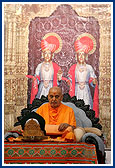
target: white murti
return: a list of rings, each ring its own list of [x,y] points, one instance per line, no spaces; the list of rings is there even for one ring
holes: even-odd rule
[[[89,86],[89,79],[90,77],[95,78],[96,78],[96,76],[92,67],[92,66],[87,64],[83,65],[77,64],[75,71],[75,95],[77,98],[78,99],[83,99],[85,103],[85,105],[90,105],[90,108],[93,109],[93,102]]]
[[[38,64],[38,65],[35,72],[35,76],[38,75],[36,76],[40,76],[40,84],[38,81],[39,87],[38,92],[36,96],[36,98],[41,98],[42,95],[47,96],[49,92],[49,90],[52,86],[53,88],[53,77],[54,71],[53,67],[52,62],[45,62]]]

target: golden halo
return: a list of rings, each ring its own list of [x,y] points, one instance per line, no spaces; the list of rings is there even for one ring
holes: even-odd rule
[[[62,39],[61,38],[57,33],[51,32],[52,33],[48,33],[42,38],[43,40],[50,36],[55,36],[59,41],[59,48],[53,53],[57,53],[61,51],[62,47]]]
[[[90,50],[88,54],[90,54],[94,53],[94,52],[96,49],[96,40],[95,39],[91,34],[87,33],[84,33],[80,35],[79,36],[76,40],[80,40],[82,37],[86,36],[92,39],[93,43],[93,49],[91,51]]]

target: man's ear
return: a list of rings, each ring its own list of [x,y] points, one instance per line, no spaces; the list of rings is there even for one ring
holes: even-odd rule
[[[48,101],[49,99],[49,93],[48,95]]]
[[[61,95],[61,102],[63,99],[63,95]]]

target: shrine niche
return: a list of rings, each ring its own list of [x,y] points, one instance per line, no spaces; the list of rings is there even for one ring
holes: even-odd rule
[[[37,121],[38,120],[32,119],[30,119],[25,125],[25,127],[23,133],[23,139],[26,141],[37,141],[41,140],[45,138],[44,132],[41,130],[40,125]]]
[[[96,42],[96,47],[95,52],[88,56],[87,64],[88,63],[89,64],[93,67],[98,80],[99,82],[99,50],[100,46],[99,41],[100,36],[99,31],[99,24],[97,20],[93,17],[82,17],[77,14],[75,10],[74,11],[70,5],[61,5],[57,7],[57,9],[48,17],[35,17],[35,18],[31,20],[29,27],[29,43],[28,64],[28,73],[29,75],[33,75],[35,74],[35,70],[38,64],[39,64],[43,61],[41,49],[41,41],[46,34],[51,33],[55,33],[59,35],[62,40],[62,48],[60,52],[54,54],[54,57],[52,61],[58,64],[61,68],[63,72],[63,76],[67,78],[68,78],[68,71],[71,66],[76,63],[75,56],[75,52],[74,43],[75,41],[81,34],[86,33],[90,34],[95,38]],[[29,78],[28,83],[28,103],[30,102],[31,86],[32,79],[31,81]],[[61,86],[64,87],[64,92],[68,92],[67,87],[65,86]],[[92,91],[92,96],[93,94],[93,89]]]

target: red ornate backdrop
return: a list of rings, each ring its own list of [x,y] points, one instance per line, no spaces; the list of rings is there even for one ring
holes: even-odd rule
[[[99,79],[99,50],[100,46],[99,41],[100,36],[99,31],[99,24],[96,18],[92,17],[82,17],[77,14],[75,10],[74,11],[70,5],[68,5],[64,4],[57,7],[57,9],[48,17],[37,17],[32,20],[31,20],[29,28],[29,43],[28,64],[28,74],[34,75],[37,65],[43,61],[41,57],[41,41],[45,34],[52,32],[56,33],[61,37],[62,41],[62,49],[59,53],[55,54],[53,61],[55,62],[62,68],[64,77],[68,77],[68,71],[71,66],[72,65],[76,63],[75,56],[75,54],[74,43],[78,36],[83,33],[88,33],[94,36],[94,37],[96,41],[96,48],[95,52],[91,55],[89,55],[87,63],[92,65],[94,69],[97,76],[97,79]],[[31,79],[29,79],[28,82],[28,103],[29,103],[31,87]],[[66,87],[65,88],[65,92],[67,92]],[[92,92],[93,94],[93,89]]]

